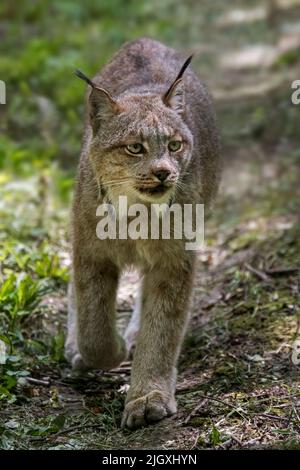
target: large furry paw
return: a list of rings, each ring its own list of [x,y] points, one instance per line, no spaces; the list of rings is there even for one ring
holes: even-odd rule
[[[105,370],[113,369],[126,359],[127,353],[125,342],[119,335],[117,338],[117,344],[113,346],[109,352],[108,349],[96,351],[86,347],[79,351],[78,347],[72,343],[67,343],[65,349],[65,357],[70,363],[73,370],[80,371],[84,371],[92,369]]]
[[[131,429],[139,428],[158,421],[166,417],[176,413],[176,402],[174,398],[160,391],[155,390],[140,398],[127,402],[123,415],[121,427],[127,427]]]
[[[73,357],[71,361],[72,369],[75,371],[86,371],[90,369],[91,368],[87,366],[82,359],[80,353],[76,353]]]
[[[66,344],[65,351],[65,356],[68,361],[71,365],[73,370],[78,371],[84,371],[89,370],[89,367],[83,361],[81,356],[76,347],[72,344]]]
[[[79,349],[81,357],[83,362],[88,368],[102,370],[109,370],[118,367],[127,357],[127,352],[125,342],[121,336],[116,336],[114,344],[113,342],[107,345],[103,345],[99,344],[97,349],[92,348],[90,344],[79,345]]]

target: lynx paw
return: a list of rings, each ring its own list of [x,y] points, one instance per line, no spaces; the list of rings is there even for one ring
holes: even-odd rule
[[[117,345],[111,348],[111,350],[106,349],[102,351],[96,351],[86,347],[79,350],[74,344],[66,344],[65,353],[65,357],[70,363],[73,370],[80,371],[84,371],[92,369],[105,370],[110,370],[117,366],[126,359],[127,354],[125,342],[121,337],[117,337]]]
[[[82,344],[79,348],[83,362],[89,368],[94,369],[105,370],[109,370],[119,366],[127,357],[127,352],[125,343],[123,339],[119,335],[116,339],[115,343],[111,343],[108,345],[99,345],[97,349],[91,348],[91,344]]]
[[[126,404],[122,420],[121,427],[127,427],[134,429],[153,423],[173,414],[176,413],[176,404],[175,399],[159,391],[153,391],[140,398],[131,401]]]
[[[72,369],[76,371],[85,371],[90,369],[83,361],[81,356],[80,353],[76,353],[73,357],[71,361]]]
[[[73,370],[78,371],[84,371],[89,369],[89,367],[84,363],[80,354],[76,348],[71,345],[67,344],[65,348],[65,356],[68,361],[71,365]]]

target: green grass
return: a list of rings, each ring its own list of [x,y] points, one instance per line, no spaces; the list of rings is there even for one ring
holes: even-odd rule
[[[119,428],[129,374],[127,369],[112,373],[92,372],[83,377],[72,374],[63,354],[66,320],[66,292],[69,275],[69,214],[75,170],[80,148],[85,87],[74,76],[74,69],[79,68],[91,76],[127,40],[149,35],[179,48],[185,53],[204,49],[194,60],[194,68],[208,81],[213,92],[223,86],[225,97],[228,86],[235,87],[271,80],[275,74],[299,69],[296,50],[282,54],[269,70],[238,73],[222,69],[219,60],[223,53],[252,44],[274,41],[274,31],[266,20],[220,28],[215,21],[230,7],[224,2],[160,2],[120,1],[82,2],[40,0],[14,5],[7,2],[0,5],[1,50],[0,79],[7,81],[7,106],[1,105],[0,138],[0,339],[6,350],[6,362],[0,365],[0,448],[6,449],[237,448],[299,448],[299,367],[291,363],[292,344],[299,336],[300,309],[299,300],[299,195],[299,109],[290,105],[290,89],[285,82],[262,97],[237,97],[234,103],[224,98],[215,103],[222,133],[224,164],[224,178],[215,210],[207,225],[205,253],[200,253],[191,323],[180,358],[178,392],[179,413],[176,419],[166,420],[156,426],[132,432]],[[291,21],[291,11],[280,12],[280,21]],[[240,2],[239,7],[260,5],[260,1]],[[132,307],[132,298],[128,295],[127,303]]]

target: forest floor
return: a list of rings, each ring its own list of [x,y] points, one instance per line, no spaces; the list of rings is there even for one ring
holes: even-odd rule
[[[82,375],[73,374],[63,356],[64,333],[66,324],[66,291],[69,263],[66,217],[70,208],[52,190],[53,171],[31,178],[13,180],[4,171],[1,175],[1,234],[0,339],[5,343],[8,356],[2,367],[0,387],[0,449],[250,449],[263,448],[290,449],[300,448],[300,343],[300,188],[299,109],[290,103],[291,81],[300,77],[300,67],[295,55],[300,43],[300,29],[275,26],[282,34],[273,46],[270,63],[262,66],[258,49],[250,55],[254,62],[253,67],[244,71],[243,55],[218,53],[218,45],[233,20],[229,15],[220,17],[214,26],[219,33],[212,44],[207,41],[208,54],[216,54],[217,73],[212,77],[212,66],[209,60],[203,74],[213,93],[222,134],[224,169],[222,183],[216,205],[206,224],[206,245],[198,254],[198,269],[194,288],[191,319],[180,357],[177,392],[178,414],[153,426],[133,431],[119,429],[130,376],[130,362],[121,365],[119,369],[108,372],[92,372]],[[133,306],[138,275],[127,272],[123,277],[118,298],[118,313],[121,327],[127,321]],[[291,26],[293,17],[300,6],[281,11],[280,21]],[[280,47],[289,40],[293,47],[287,51]],[[200,58],[194,69],[201,68]]]

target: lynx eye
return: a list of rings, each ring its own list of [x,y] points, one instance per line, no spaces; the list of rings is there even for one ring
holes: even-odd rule
[[[125,146],[125,150],[128,151],[126,152],[134,155],[136,155],[144,153],[144,148],[142,144],[138,143],[133,143],[135,144],[130,144]]]
[[[179,151],[182,147],[182,141],[178,140],[173,140],[175,141],[170,141],[168,145],[168,147],[169,151],[174,152]]]

